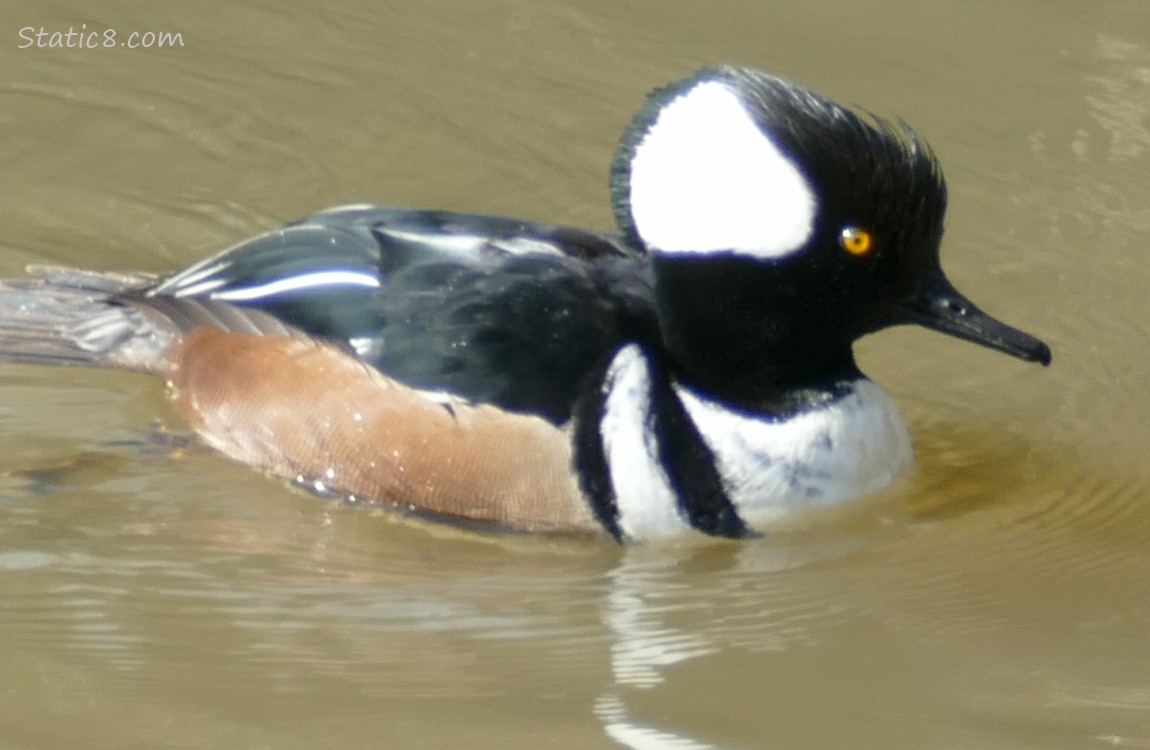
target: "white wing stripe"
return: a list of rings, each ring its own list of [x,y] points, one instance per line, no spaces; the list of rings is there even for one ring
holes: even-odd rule
[[[194,283],[176,290],[174,297],[193,297],[198,296],[215,289],[225,284],[227,279],[223,277],[216,277]]]
[[[210,298],[225,301],[249,301],[314,288],[351,286],[371,288],[379,288],[381,281],[375,274],[350,271],[320,271],[281,279],[256,286],[232,289],[211,293]]]

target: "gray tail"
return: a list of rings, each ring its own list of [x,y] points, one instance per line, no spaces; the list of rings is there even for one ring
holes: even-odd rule
[[[206,326],[237,332],[297,336],[302,334],[261,311],[236,308],[228,303],[187,298],[147,297],[146,290],[156,282],[150,275],[105,273],[45,266],[30,266],[31,279],[0,280],[0,360],[29,363],[107,367],[159,374],[165,371],[164,353],[182,333]]]
[[[144,275],[106,274],[34,265],[27,270],[36,278],[0,281],[0,359],[31,363],[100,366],[152,371],[139,349],[157,332],[153,323],[142,311],[116,301],[116,296],[148,285],[152,280]]]

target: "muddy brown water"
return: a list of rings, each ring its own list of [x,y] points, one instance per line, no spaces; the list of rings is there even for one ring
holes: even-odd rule
[[[1048,371],[924,331],[890,330],[861,342],[862,367],[895,397],[913,432],[919,467],[899,486],[844,513],[803,520],[753,543],[656,545],[631,548],[481,536],[402,521],[306,496],[187,443],[158,383],[126,374],[0,365],[0,748],[321,747],[1033,748],[1150,747],[1150,303],[1150,6],[1136,0],[828,3],[461,2],[142,5],[12,0],[0,28],[0,276],[16,276],[29,261],[163,272],[318,208],[357,200],[489,212],[601,227],[611,226],[605,172],[619,132],[647,89],[706,63],[739,62],[786,74],[841,100],[910,121],[938,150],[952,188],[944,260],[954,281],[987,310],[1050,341],[1056,361]],[[128,42],[131,32],[180,33],[181,48],[25,48],[23,30],[82,28]]]

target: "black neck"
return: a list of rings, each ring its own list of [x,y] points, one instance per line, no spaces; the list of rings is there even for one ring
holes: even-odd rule
[[[659,321],[671,376],[694,391],[735,407],[756,412],[787,413],[813,406],[841,395],[847,383],[862,377],[833,301],[810,294],[804,283],[781,284],[761,263],[717,262],[710,258],[698,262],[678,260],[656,265]]]

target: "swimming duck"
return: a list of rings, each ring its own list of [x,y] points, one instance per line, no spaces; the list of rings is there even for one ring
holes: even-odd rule
[[[742,67],[706,68],[652,93],[623,135],[609,175],[618,233],[471,214],[362,205],[324,210],[165,277],[33,266],[30,278],[0,284],[0,359],[121,368],[164,378],[174,406],[206,443],[238,461],[318,492],[457,523],[515,530],[601,534],[626,542],[689,531],[733,539],[754,535],[768,520],[798,509],[839,504],[886,486],[911,464],[910,439],[894,403],[856,365],[851,346],[860,336],[911,322],[1044,365],[1052,359],[1046,344],[983,313],[950,284],[939,262],[947,188],[936,156],[908,126],[857,113],[791,81]]]

